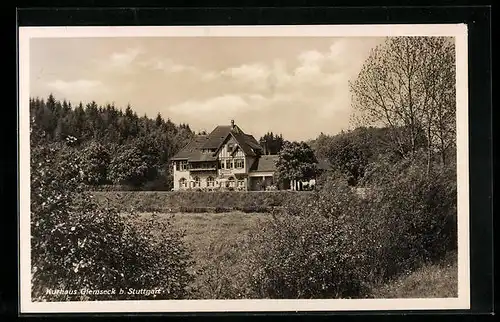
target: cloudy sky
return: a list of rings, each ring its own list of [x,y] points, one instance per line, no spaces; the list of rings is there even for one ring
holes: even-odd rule
[[[317,37],[295,38],[246,38],[177,37],[175,38],[37,38],[30,41],[30,92],[32,97],[45,97],[52,93],[59,99],[67,99],[74,103],[95,100],[99,105],[114,102],[117,107],[125,107],[129,103],[138,114],[153,117],[159,112],[176,123],[188,122],[193,130],[211,130],[218,124],[229,124],[232,118],[246,132],[259,137],[269,130],[282,134],[288,140],[304,140],[315,138],[320,132],[334,134],[349,127],[350,103],[348,80],[354,80],[371,49],[382,42],[384,38],[321,38]]]

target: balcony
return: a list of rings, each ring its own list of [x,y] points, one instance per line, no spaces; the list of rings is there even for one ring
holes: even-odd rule
[[[216,171],[217,169],[217,165],[216,163],[200,162],[198,163],[191,163],[188,168],[189,171],[193,171],[197,172],[202,171]]]
[[[201,167],[189,168],[189,171],[215,171],[218,169],[215,166],[213,167]]]

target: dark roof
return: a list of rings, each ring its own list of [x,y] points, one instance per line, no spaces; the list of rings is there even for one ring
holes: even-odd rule
[[[196,137],[184,148],[171,159],[174,160],[205,161],[211,161],[215,160],[215,155],[207,154],[202,152],[203,149],[213,149],[218,150],[223,145],[227,138],[231,135],[235,138],[239,146],[247,156],[256,156],[258,152],[262,152],[262,148],[257,141],[252,135],[246,134],[237,126],[223,126],[219,125],[211,133],[205,136],[200,135]]]
[[[174,160],[186,160],[192,157],[194,157],[201,153],[201,147],[205,144],[207,140],[207,136],[205,135],[197,135],[180,151],[171,159]]]
[[[218,159],[211,153],[204,153],[200,150],[196,150],[198,151],[193,151],[191,155],[189,156],[188,161],[191,162],[198,162],[211,161],[215,161]]]
[[[238,143],[238,145],[243,151],[247,156],[255,156],[256,154],[248,142],[249,140],[246,135],[242,132],[233,130],[231,133]]]
[[[252,165],[250,169],[250,172],[273,172],[277,169],[275,163],[278,158],[278,155],[263,155],[256,159],[255,161]]]
[[[245,135],[245,139],[248,145],[249,145],[254,149],[258,149],[262,150],[262,148],[259,143],[252,135],[248,134],[243,134]]]
[[[208,136],[203,148],[208,149],[218,149],[223,143],[231,131],[231,126],[217,126]]]

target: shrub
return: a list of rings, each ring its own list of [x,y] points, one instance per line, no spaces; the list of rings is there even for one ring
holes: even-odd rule
[[[253,284],[254,296],[268,298],[327,298],[354,297],[365,292],[369,288],[363,283],[366,275],[365,254],[370,242],[364,232],[366,225],[365,216],[360,216],[362,201],[354,195],[349,187],[343,181],[328,182],[328,188],[315,195],[315,199],[308,204],[294,202],[284,210],[273,212],[274,219],[271,223],[260,228],[260,233],[254,236],[255,247]]]
[[[169,191],[173,188],[172,175],[169,173],[165,172],[161,172],[152,180],[147,182],[142,185],[141,190],[146,191]]]
[[[107,148],[103,145],[97,142],[92,142],[84,148],[80,153],[81,165],[81,169],[83,174],[83,178],[84,182],[90,185],[96,186],[107,182],[107,176],[109,165],[111,158],[110,154]]]
[[[445,253],[456,249],[456,180],[452,169],[435,169],[430,173],[420,166],[406,164],[394,167],[383,180],[367,189],[362,197],[340,177],[323,177],[320,187],[309,201],[289,199],[283,208],[274,211],[271,223],[265,224],[254,237],[253,275],[252,280],[254,296],[272,298],[328,298],[367,297],[371,286],[443,257]]]
[[[426,262],[431,262],[442,258],[447,251],[456,250],[457,244],[457,193],[456,174],[455,169],[435,168],[429,174],[425,168],[419,165],[411,165],[403,169],[397,166],[390,173],[391,180],[381,180],[371,188],[366,200],[372,205],[370,215],[376,218],[375,226],[379,233],[379,248],[377,264],[380,270],[379,274],[385,278],[390,277],[400,272],[412,270]]]
[[[116,184],[125,184],[139,187],[143,185],[144,183],[157,176],[157,168],[152,164],[147,155],[143,154],[141,150],[137,146],[129,145],[125,145],[118,148],[110,162],[108,175],[111,181]]]
[[[137,228],[112,208],[103,206],[98,207],[91,195],[82,191],[81,180],[83,176],[79,164],[72,158],[74,151],[65,146],[55,145],[48,147],[36,147],[32,149],[31,162],[31,220],[32,298],[37,301],[91,300],[122,299],[154,299],[183,298],[188,296],[188,284],[192,278],[187,269],[190,265],[189,253],[181,242],[182,234],[168,227],[163,227],[161,236],[151,236],[152,226],[158,224],[151,222],[142,227]],[[142,289],[160,289],[161,294],[148,296],[143,294],[128,294],[129,288]],[[108,295],[82,294],[80,290],[105,290],[114,288],[117,293]],[[78,294],[51,294],[48,289],[76,290]],[[119,293],[120,288],[124,290],[124,294]]]

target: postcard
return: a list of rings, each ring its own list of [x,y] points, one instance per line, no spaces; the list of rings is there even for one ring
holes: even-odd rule
[[[470,305],[469,240],[467,28],[465,24],[440,24],[432,25],[375,25],[84,27],[19,27],[20,293],[20,313],[113,312],[226,312],[432,310],[468,309]]]

